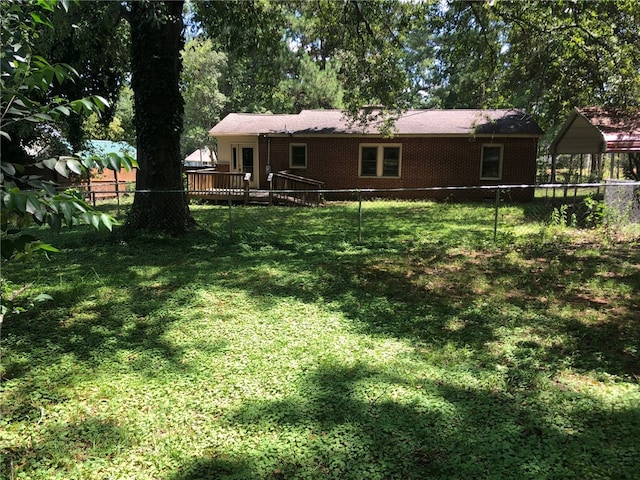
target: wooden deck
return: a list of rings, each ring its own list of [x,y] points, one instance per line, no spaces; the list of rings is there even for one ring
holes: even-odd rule
[[[316,191],[322,187],[323,182],[294,175],[284,172],[273,173],[268,175],[269,190],[249,188],[251,174],[219,172],[212,169],[186,170],[187,180],[187,191],[189,198],[226,202],[269,205],[278,204],[283,205],[316,206],[322,204],[322,195]]]

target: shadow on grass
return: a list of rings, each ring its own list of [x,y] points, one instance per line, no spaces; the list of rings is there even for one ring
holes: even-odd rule
[[[177,313],[193,300],[193,292],[184,287],[192,279],[180,261],[168,265],[166,252],[174,248],[168,239],[147,239],[131,247],[119,245],[117,238],[108,238],[94,233],[76,234],[58,237],[56,245],[64,252],[51,257],[50,261],[37,259],[15,275],[16,281],[30,282],[36,276],[40,288],[45,285],[53,300],[31,306],[26,313],[9,317],[2,330],[3,349],[12,351],[2,359],[1,381],[26,379],[12,388],[12,397],[5,396],[0,399],[0,412],[15,418],[38,413],[27,399],[34,395],[45,395],[42,399],[46,406],[65,401],[64,390],[73,387],[72,382],[82,383],[102,365],[116,365],[119,373],[131,372],[151,378],[163,373],[188,374],[189,364],[183,361],[183,349],[165,335],[180,318]],[[226,346],[220,342],[210,342],[199,347],[211,353],[222,352]],[[48,380],[45,384],[33,384],[33,378],[40,378],[45,369]],[[200,244],[202,239],[194,235],[193,242]],[[140,248],[152,251],[140,253]],[[73,250],[66,256],[64,250]]]
[[[91,463],[96,471],[107,467],[111,458],[120,454],[131,447],[129,432],[112,422],[94,417],[70,422],[49,424],[48,428],[36,422],[31,430],[29,438],[28,446],[19,448],[4,448],[0,450],[0,477],[10,479],[22,477],[14,477],[15,472],[22,468],[24,464],[38,458],[38,467],[43,471],[69,472],[69,477],[79,478],[78,473],[71,474],[76,466],[85,462]]]
[[[482,478],[502,479],[519,478],[631,478],[635,475],[637,448],[615,430],[622,428],[629,435],[636,434],[640,428],[640,408],[627,406],[613,411],[594,405],[591,398],[575,396],[569,400],[574,410],[559,422],[535,393],[513,397],[500,393],[466,387],[444,380],[408,384],[402,376],[391,376],[361,364],[351,366],[333,365],[321,366],[303,379],[298,388],[298,394],[284,400],[247,402],[229,419],[241,428],[253,432],[261,441],[247,452],[218,452],[193,461],[169,478],[173,480],[218,479],[278,479],[301,478],[328,479],[414,479],[437,478],[445,479]],[[394,391],[405,390],[402,402],[395,400]]]
[[[74,253],[52,261],[53,275],[36,265],[24,272],[24,282],[36,271],[56,301],[53,305],[44,304],[6,324],[2,334],[17,337],[4,378],[25,379],[16,396],[2,398],[0,409],[14,419],[27,416],[35,423],[39,412],[23,400],[33,394],[47,392],[46,405],[66,401],[65,390],[83,379],[74,372],[74,363],[83,363],[89,372],[103,362],[125,361],[121,367],[152,377],[159,372],[188,373],[181,347],[167,340],[166,333],[195,300],[195,288],[222,287],[234,292],[247,292],[266,311],[275,299],[291,299],[336,311],[351,322],[356,332],[411,341],[416,356],[429,356],[432,349],[466,351],[470,369],[505,368],[506,391],[473,390],[448,382],[424,382],[412,403],[397,403],[385,390],[372,396],[361,385],[375,382],[394,388],[416,388],[364,365],[319,367],[300,384],[298,397],[246,404],[229,419],[266,439],[249,454],[215,452],[188,465],[174,478],[532,478],[585,478],[595,471],[604,478],[633,478],[630,462],[638,447],[623,444],[640,431],[636,406],[605,412],[589,398],[567,392],[567,415],[555,420],[538,396],[540,383],[564,369],[628,378],[639,375],[637,347],[640,343],[637,294],[640,289],[639,253],[630,248],[588,258],[581,258],[573,245],[524,245],[514,261],[510,245],[475,251],[457,248],[488,232],[483,218],[472,221],[469,239],[458,241],[464,230],[460,225],[416,241],[407,226],[393,225],[387,213],[367,212],[369,233],[362,245],[357,245],[353,224],[325,234],[328,218],[268,215],[281,236],[269,228],[248,228],[259,224],[249,209],[236,213],[245,226],[229,245],[224,226],[179,239],[144,237],[123,245],[93,234],[69,235],[56,244]],[[50,364],[56,366],[47,385],[31,385],[28,373]],[[606,285],[605,271],[622,287],[605,300],[593,292]],[[529,329],[528,335],[515,334],[509,351],[494,351],[492,344],[509,341],[518,328]],[[289,441],[269,440],[274,432],[289,437]],[[214,353],[225,350],[221,343],[210,347]],[[425,220],[430,214],[427,208],[418,212]],[[431,228],[443,220],[433,217]],[[582,310],[594,318],[586,322]]]
[[[241,267],[228,275],[225,281],[229,286],[250,292],[252,297],[271,302],[273,297],[294,298],[303,302],[321,304],[340,312],[364,333],[410,339],[417,345],[470,349],[472,358],[483,363],[511,361],[494,354],[489,347],[493,342],[502,341],[512,331],[527,329],[536,348],[527,349],[551,376],[555,370],[569,367],[632,379],[640,376],[637,346],[640,342],[640,325],[637,321],[638,304],[637,295],[619,292],[640,292],[640,269],[632,267],[640,261],[638,253],[620,251],[583,258],[575,247],[564,245],[547,246],[543,255],[536,246],[519,248],[516,260],[509,257],[510,247],[452,255],[448,246],[437,244],[408,249],[403,252],[381,253],[365,246],[346,245],[346,249],[330,251],[291,246],[290,250],[252,251],[242,256]],[[618,289],[608,295],[601,293],[608,281],[607,275],[614,278]],[[270,269],[287,273],[265,279],[261,265],[269,265]],[[619,262],[622,257],[631,267],[627,268]]]
[[[205,210],[211,231],[202,230],[180,239],[147,236],[122,245],[117,236],[108,238],[93,233],[70,233],[56,239],[60,248],[74,251],[69,264],[62,257],[55,262],[55,279],[43,271],[39,275],[51,285],[57,307],[41,306],[35,324],[27,318],[10,321],[7,332],[15,328],[25,339],[25,350],[44,349],[71,352],[84,362],[120,350],[144,350],[180,369],[181,351],[163,338],[164,331],[177,320],[174,312],[195,300],[191,286],[217,285],[244,291],[266,306],[274,298],[294,298],[304,302],[323,304],[342,313],[366,333],[410,339],[425,345],[470,348],[481,358],[496,338],[496,330],[510,327],[522,317],[544,334],[571,337],[563,346],[548,347],[548,362],[571,353],[574,362],[584,368],[604,368],[612,375],[639,375],[631,363],[638,358],[629,342],[640,338],[639,326],[631,316],[639,307],[633,294],[594,305],[592,292],[579,289],[606,271],[630,293],[640,291],[640,270],[621,271],[620,260],[632,264],[640,262],[637,251],[620,249],[605,255],[582,258],[575,246],[530,243],[520,249],[518,262],[507,258],[512,249],[509,245],[482,250],[459,249],[456,245],[476,241],[488,231],[486,223],[491,207],[468,209],[419,202],[383,208],[367,205],[366,224],[372,239],[357,245],[355,224],[347,225],[358,214],[353,205],[339,208],[339,212],[276,208],[270,209],[237,208],[234,214],[239,230],[230,244],[224,225],[226,209]],[[612,321],[587,323],[558,316],[562,303],[575,311],[587,307]],[[417,243],[410,230],[419,225],[434,232],[433,237]],[[109,287],[111,298],[96,298],[102,286]],[[14,365],[7,376],[20,375],[20,365]],[[75,306],[93,296],[92,304]],[[438,232],[435,226],[445,223],[447,227]]]

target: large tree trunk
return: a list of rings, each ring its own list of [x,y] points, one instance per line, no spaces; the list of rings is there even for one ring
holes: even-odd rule
[[[179,88],[180,75],[182,66],[180,52],[183,45],[182,31],[183,27],[182,15],[183,1],[153,2],[135,1],[130,3],[132,89],[134,90],[138,169],[134,202],[125,226],[127,233],[143,230],[160,232],[176,235],[185,233],[195,225],[189,209],[182,178],[180,151],[180,137],[183,125],[183,102]]]

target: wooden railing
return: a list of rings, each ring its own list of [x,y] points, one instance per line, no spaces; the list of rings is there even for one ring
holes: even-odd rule
[[[187,186],[189,197],[194,198],[202,198],[225,199],[229,198],[238,199],[240,196],[247,204],[249,200],[249,184],[251,175],[242,173],[219,172],[212,169],[200,169],[198,170],[186,170]]]
[[[272,204],[274,200],[282,200],[287,203],[308,206],[317,206],[322,203],[322,197],[320,193],[316,191],[322,188],[324,182],[319,181],[295,175],[285,171],[270,174],[270,186],[269,203]]]
[[[220,172],[213,169],[186,170],[188,197],[215,200],[240,200],[247,204],[252,199],[259,202],[266,200],[267,192],[249,188],[251,173],[240,173]],[[323,182],[295,175],[285,171],[269,174],[269,189],[268,200],[270,205],[275,202],[305,206],[316,206],[322,203],[322,196],[318,191],[324,184]]]

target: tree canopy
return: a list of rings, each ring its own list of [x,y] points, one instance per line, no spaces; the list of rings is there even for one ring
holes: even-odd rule
[[[180,88],[185,105],[184,118],[184,129],[181,136],[181,157],[185,157],[193,151],[211,143],[208,131],[213,125],[219,121],[228,98],[220,90],[220,80],[224,72],[227,58],[225,54],[214,50],[211,40],[203,38],[190,39],[186,44],[182,52],[183,71],[180,84]]]
[[[53,27],[48,15],[55,13],[56,1],[41,0],[37,2],[18,2],[2,5],[1,45],[0,58],[2,69],[0,80],[0,138],[2,155],[0,165],[0,182],[2,189],[0,200],[0,240],[1,263],[19,261],[35,251],[56,251],[53,247],[44,243],[26,230],[31,225],[47,224],[55,230],[76,223],[88,223],[97,228],[104,227],[111,229],[112,221],[110,217],[91,208],[78,193],[72,190],[59,190],[55,181],[45,176],[48,172],[68,178],[72,174],[81,175],[91,168],[109,166],[118,169],[122,165],[129,168],[133,165],[128,157],[115,156],[104,163],[92,157],[86,158],[63,156],[53,146],[60,143],[62,149],[67,149],[57,128],[62,118],[75,118],[82,114],[103,112],[108,105],[107,100],[97,95],[80,98],[63,95],[65,85],[76,80],[81,83],[77,71],[69,64],[52,62],[37,53],[37,41],[42,31]],[[2,300],[0,304],[0,327],[5,313],[13,311],[12,299],[27,287],[14,288],[0,276],[0,288]]]
[[[561,121],[566,112],[576,106],[627,106],[640,104],[640,45],[637,26],[640,21],[640,4],[633,0],[526,2],[497,0],[489,2],[449,2],[446,8],[433,6],[429,20],[422,28],[425,35],[432,35],[435,57],[434,68],[424,74],[432,91],[426,93],[436,98],[442,107],[516,107],[526,109],[537,117],[543,128],[549,128]]]
[[[230,100],[225,111],[278,111],[299,109],[298,102],[279,104],[273,99],[309,97],[298,92],[288,95],[292,86],[309,88],[301,75],[302,69],[335,70],[335,79],[348,94],[342,106],[355,118],[368,105],[382,106],[391,111],[420,107],[459,108],[523,108],[535,115],[544,128],[552,128],[575,106],[638,105],[640,97],[640,50],[637,25],[640,19],[640,4],[633,0],[518,2],[505,0],[406,2],[392,0],[376,2],[320,0],[316,2],[281,2],[259,1],[197,2],[195,7],[205,35],[213,40],[215,48],[225,53],[231,62],[225,93]]]

